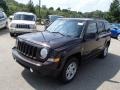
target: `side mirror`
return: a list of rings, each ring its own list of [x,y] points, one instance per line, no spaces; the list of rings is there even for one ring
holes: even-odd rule
[[[11,20],[12,20],[12,18],[8,18]]]
[[[9,20],[12,21],[13,20],[13,16],[9,16]]]

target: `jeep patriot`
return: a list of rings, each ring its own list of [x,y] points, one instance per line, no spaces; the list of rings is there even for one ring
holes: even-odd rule
[[[41,32],[31,33],[23,35],[17,37],[15,46],[12,50],[12,53],[15,60],[17,62],[24,67],[28,69],[32,72],[38,71],[41,74],[46,75],[59,76],[64,83],[67,83],[74,79],[75,76],[78,70],[81,60],[92,59],[91,57],[95,57],[98,56],[103,57],[103,58],[107,56],[111,38],[110,37],[111,34],[109,29],[109,25],[108,21],[104,20],[91,19],[87,18],[61,18],[52,23],[45,31]]]

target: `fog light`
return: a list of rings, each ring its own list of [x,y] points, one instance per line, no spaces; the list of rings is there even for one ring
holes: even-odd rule
[[[50,58],[46,61],[55,62],[59,62],[60,60],[60,58]]]
[[[54,60],[55,62],[59,62],[60,60],[60,58],[55,58]]]
[[[33,72],[33,70],[34,69],[30,68],[30,72]]]

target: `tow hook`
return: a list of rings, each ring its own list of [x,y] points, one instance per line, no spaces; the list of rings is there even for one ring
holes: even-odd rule
[[[30,72],[33,73],[33,69],[31,68],[30,67]]]

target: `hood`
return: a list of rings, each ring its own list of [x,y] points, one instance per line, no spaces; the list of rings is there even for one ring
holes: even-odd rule
[[[64,47],[66,43],[68,46],[69,41],[71,44],[71,41],[74,42],[75,38],[67,37],[62,35],[58,33],[57,35],[57,33],[43,32],[37,32],[39,33],[34,33],[22,35],[17,38],[20,38],[27,41],[37,44],[41,45],[45,45],[52,48],[56,48],[60,47],[64,45]]]
[[[12,20],[11,23],[20,24],[35,24],[35,21],[31,21],[23,20]]]

